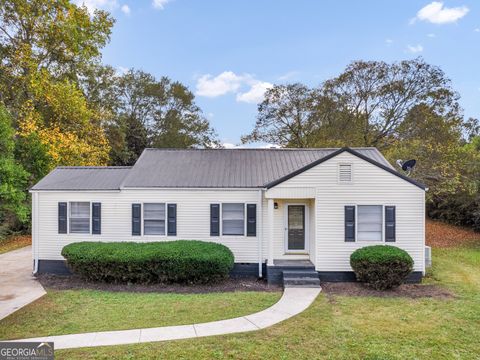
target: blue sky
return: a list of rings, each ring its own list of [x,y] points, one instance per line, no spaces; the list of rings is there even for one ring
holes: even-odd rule
[[[103,61],[121,70],[131,67],[147,71],[158,77],[166,76],[186,84],[196,95],[196,100],[217,131],[223,143],[238,144],[241,135],[248,133],[254,126],[257,110],[257,103],[266,88],[275,83],[300,82],[313,86],[338,74],[353,60],[383,60],[389,62],[421,56],[429,63],[440,66],[452,80],[453,86],[461,95],[461,103],[467,116],[480,117],[480,2],[473,0],[447,0],[440,2],[409,0],[326,0],[322,1],[302,0],[293,1],[271,0],[252,1],[166,0],[77,0],[92,8],[108,9],[116,19],[110,44],[103,51]]]

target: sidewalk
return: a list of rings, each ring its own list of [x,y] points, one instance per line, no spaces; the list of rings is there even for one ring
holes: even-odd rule
[[[84,347],[129,344],[182,339],[255,331],[261,329],[266,328],[290,318],[302,312],[310,306],[320,292],[321,288],[296,288],[285,288],[282,298],[275,304],[267,309],[250,315],[224,320],[197,324],[117,331],[99,332],[53,336],[16,340],[20,342],[37,341],[53,341],[55,349],[63,349]]]

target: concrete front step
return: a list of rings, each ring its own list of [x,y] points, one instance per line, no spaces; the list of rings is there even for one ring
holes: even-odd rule
[[[283,273],[283,278],[296,278],[300,277],[311,278],[319,278],[318,273],[313,270],[304,269],[300,270],[284,270]]]
[[[308,285],[314,287],[320,287],[320,280],[317,276],[317,278],[297,277],[291,277],[293,278],[287,277],[289,278],[284,278],[284,286],[297,285]]]

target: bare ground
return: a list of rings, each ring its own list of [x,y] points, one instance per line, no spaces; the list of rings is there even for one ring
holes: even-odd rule
[[[347,296],[358,296],[362,297],[366,296],[373,297],[400,297],[416,299],[419,298],[426,298],[449,299],[456,297],[453,293],[445,289],[435,285],[409,284],[404,284],[394,289],[383,291],[369,288],[360,283],[340,282],[334,283],[323,283],[321,284],[323,292],[328,296],[336,295]]]
[[[280,286],[276,286],[268,285],[265,280],[249,279],[229,279],[219,283],[214,284],[200,285],[161,284],[152,284],[148,285],[136,284],[116,284],[96,282],[88,282],[76,276],[63,276],[42,274],[37,277],[41,284],[48,289],[64,290],[77,289],[86,289],[106,291],[131,292],[145,292],[168,293],[200,293],[223,292],[246,291],[270,291],[274,292],[283,290]]]

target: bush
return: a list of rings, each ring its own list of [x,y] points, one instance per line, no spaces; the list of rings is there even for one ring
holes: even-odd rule
[[[375,246],[369,246],[358,249],[351,254],[350,260],[350,264],[354,271],[358,281],[362,282],[371,287],[378,290],[384,290],[396,287],[402,284],[413,269],[413,260],[407,252],[397,247],[385,245],[377,245]]]
[[[121,283],[182,283],[187,284],[215,282],[226,278],[233,267],[234,257],[231,251],[224,245],[208,242],[180,240],[179,241],[139,243],[131,242],[81,242],[69,244],[62,249],[62,254],[66,259],[68,265],[72,272],[89,281],[97,281]]]

